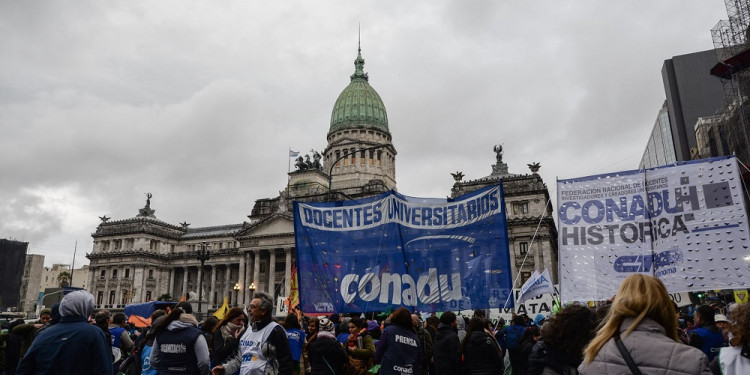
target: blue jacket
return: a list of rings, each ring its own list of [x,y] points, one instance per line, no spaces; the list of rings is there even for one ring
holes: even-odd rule
[[[90,375],[113,374],[112,353],[110,347],[110,339],[99,327],[89,324],[86,318],[79,316],[64,316],[59,323],[43,331],[34,341],[19,365],[16,374],[21,375],[72,375],[77,374]]]

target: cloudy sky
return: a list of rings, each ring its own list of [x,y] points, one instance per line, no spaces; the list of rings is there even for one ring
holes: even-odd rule
[[[157,218],[175,224],[184,220],[197,227],[243,222],[257,199],[276,196],[286,185],[289,146],[296,151],[323,150],[333,105],[354,70],[359,26],[365,68],[386,106],[397,157],[398,191],[410,196],[445,197],[454,181],[449,173],[462,170],[468,180],[488,175],[494,162],[493,144],[502,143],[511,172],[528,173],[527,163],[541,162],[541,175],[554,192],[555,180],[637,167],[664,95],[660,70],[665,58],[713,48],[709,29],[726,16],[723,0],[597,1],[320,0],[316,1],[48,1],[0,2],[0,230],[0,237],[30,242],[30,253],[46,255],[46,263],[70,263],[78,242],[77,266],[88,262],[83,255],[92,249],[92,235],[103,214],[119,220],[135,216],[150,191]]]

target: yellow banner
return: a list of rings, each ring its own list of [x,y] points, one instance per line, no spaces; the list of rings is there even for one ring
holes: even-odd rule
[[[750,300],[750,293],[746,290],[735,290],[734,293],[735,301],[737,304],[741,304],[746,303]]]
[[[216,311],[213,315],[214,316],[220,320],[224,318],[225,314],[227,313],[229,309],[228,304],[227,297],[224,297],[223,305],[218,309]]]

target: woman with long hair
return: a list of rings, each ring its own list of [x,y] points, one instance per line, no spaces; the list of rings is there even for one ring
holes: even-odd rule
[[[485,330],[486,325],[484,320],[480,318],[472,318],[469,322],[468,328],[466,335],[461,343],[461,352],[463,356],[465,373],[472,375],[483,375],[496,374],[498,369],[502,368],[503,363],[500,355],[501,351],[494,337]]]
[[[205,338],[198,328],[198,322],[192,314],[192,306],[186,302],[180,302],[167,316],[153,327],[154,340],[150,360],[150,365],[162,374],[178,373],[172,369],[180,369],[182,373],[201,374],[207,374],[210,370],[210,363],[208,347]]]
[[[310,374],[311,370],[310,362],[309,357],[309,344],[317,338],[317,334],[320,328],[319,319],[316,317],[312,317],[314,318],[309,319],[306,326],[307,330],[306,334],[307,338],[305,343],[303,347],[302,355],[300,359],[300,374]]]
[[[586,306],[574,304],[560,310],[541,328],[541,338],[534,347],[529,358],[529,375],[554,375],[575,374],[577,368],[583,360],[583,349],[593,337],[596,327],[596,314]]]
[[[584,362],[577,368],[581,374],[619,374],[640,372],[645,375],[670,373],[685,374],[710,374],[707,358],[702,351],[679,342],[674,309],[664,284],[657,278],[641,274],[632,274],[622,281],[608,314],[597,334],[584,350]]]
[[[246,316],[242,308],[238,307],[232,307],[227,312],[214,328],[212,340],[212,363],[216,364],[220,364],[224,363],[226,359],[234,354],[239,345],[239,340],[245,328],[244,323]]]
[[[308,352],[311,370],[310,375],[340,375],[344,374],[344,367],[348,358],[346,352],[339,342],[336,340],[334,323],[327,318],[321,318],[319,322],[320,328],[316,334],[316,339],[309,341]]]
[[[723,375],[731,375],[750,374],[750,358],[748,357],[750,352],[750,304],[745,303],[736,308],[731,314],[731,319],[735,322],[729,326],[729,331],[731,338],[729,341],[730,347],[721,348],[717,357],[711,362],[710,367],[714,374]]]
[[[375,347],[373,338],[367,330],[367,321],[358,317],[349,319],[348,326],[349,335],[344,346],[349,356],[349,363],[346,367],[345,372],[349,375],[365,374],[367,370],[373,366],[373,362],[375,351]]]
[[[529,358],[532,353],[532,351],[538,340],[541,335],[539,326],[529,326],[524,332],[518,346],[518,356],[520,360],[517,364],[517,374],[522,375],[527,375],[529,368]]]
[[[301,328],[297,315],[293,313],[289,313],[284,320],[283,326],[286,331],[290,347],[292,358],[294,362],[293,367],[293,375],[296,375],[300,373],[300,360],[305,342],[305,333]]]

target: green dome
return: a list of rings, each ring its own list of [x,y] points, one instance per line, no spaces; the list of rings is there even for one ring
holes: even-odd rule
[[[368,83],[368,75],[363,71],[364,61],[361,55],[361,49],[358,48],[358,55],[355,61],[355,72],[351,77],[351,82],[341,93],[335,103],[332,112],[329,133],[351,127],[364,127],[375,128],[384,132],[389,133],[387,115],[385,107],[379,95]]]

